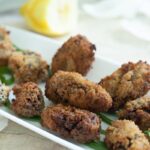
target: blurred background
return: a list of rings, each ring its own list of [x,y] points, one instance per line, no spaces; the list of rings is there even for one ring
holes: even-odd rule
[[[10,0],[0,0],[0,24],[15,26],[15,27],[31,31],[57,40],[63,42],[71,36],[79,33],[85,35],[97,45],[97,54],[120,62],[124,62],[131,59],[136,60],[143,59],[149,61],[150,53],[150,0]]]

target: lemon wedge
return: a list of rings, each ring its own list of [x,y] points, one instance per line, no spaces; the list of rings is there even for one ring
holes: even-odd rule
[[[26,21],[30,28],[37,32],[50,36],[59,36],[69,32],[70,31],[76,26],[77,20],[77,0],[28,0],[21,8],[20,10],[22,15],[24,16]]]

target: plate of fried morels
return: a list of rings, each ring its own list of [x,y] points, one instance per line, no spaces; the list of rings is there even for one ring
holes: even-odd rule
[[[61,44],[54,40],[25,31],[11,27],[6,26],[0,28],[0,111],[1,115],[39,134],[70,149],[77,150],[91,149],[100,150],[150,150],[150,96],[149,92],[150,88],[150,64],[142,60],[135,62],[126,62],[120,65],[111,60],[106,59],[96,55],[96,45],[91,42],[88,38],[80,34],[72,36],[68,40]]]

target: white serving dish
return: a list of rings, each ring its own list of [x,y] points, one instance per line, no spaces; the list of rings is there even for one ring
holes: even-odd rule
[[[27,1],[25,0],[0,0],[0,12],[2,13],[8,11],[14,10],[17,9]]]
[[[29,49],[40,53],[48,62],[50,65],[51,60],[53,56],[57,50],[61,45],[57,42],[56,41],[49,38],[32,33],[12,27],[5,27],[11,32],[10,36],[14,44],[23,49]],[[87,146],[80,144],[70,140],[66,140],[55,133],[54,132],[50,132],[41,126],[39,122],[32,121],[27,119],[24,119],[20,118],[14,114],[11,110],[4,106],[0,106],[0,115],[1,115],[25,127],[49,139],[66,147],[70,149],[77,150],[89,149]],[[86,78],[95,82],[97,82],[103,77],[111,73],[117,68],[118,64],[113,61],[111,61],[107,59],[96,56],[94,63]],[[49,105],[50,103],[45,97],[46,104]],[[44,83],[39,86],[44,90]],[[105,124],[103,124],[103,128],[107,128]]]
[[[140,39],[144,40],[148,42],[150,41],[150,18],[146,17],[136,17],[138,18],[130,19],[124,19],[121,23],[122,26],[124,30],[130,33],[136,37]]]

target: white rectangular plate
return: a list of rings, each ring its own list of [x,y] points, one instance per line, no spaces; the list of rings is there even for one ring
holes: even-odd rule
[[[11,27],[5,27],[11,32],[10,36],[14,44],[18,46],[19,48],[24,49],[28,49],[40,53],[48,62],[50,65],[53,56],[61,45],[57,42],[49,38],[44,37],[39,35]],[[75,142],[70,140],[67,140],[61,137],[55,133],[47,130],[40,125],[40,123],[35,121],[26,119],[20,118],[17,116],[9,109],[4,106],[0,107],[0,115],[1,115],[25,127],[49,139],[66,147],[70,149],[77,150],[90,149],[84,145]],[[96,57],[91,69],[86,77],[90,80],[95,82],[99,82],[101,78],[111,73],[115,70],[118,65],[118,64],[112,61],[96,56]],[[45,101],[47,105],[51,103],[45,98]],[[44,90],[44,87],[41,83],[40,87]],[[105,125],[103,125],[104,127],[105,129]]]

